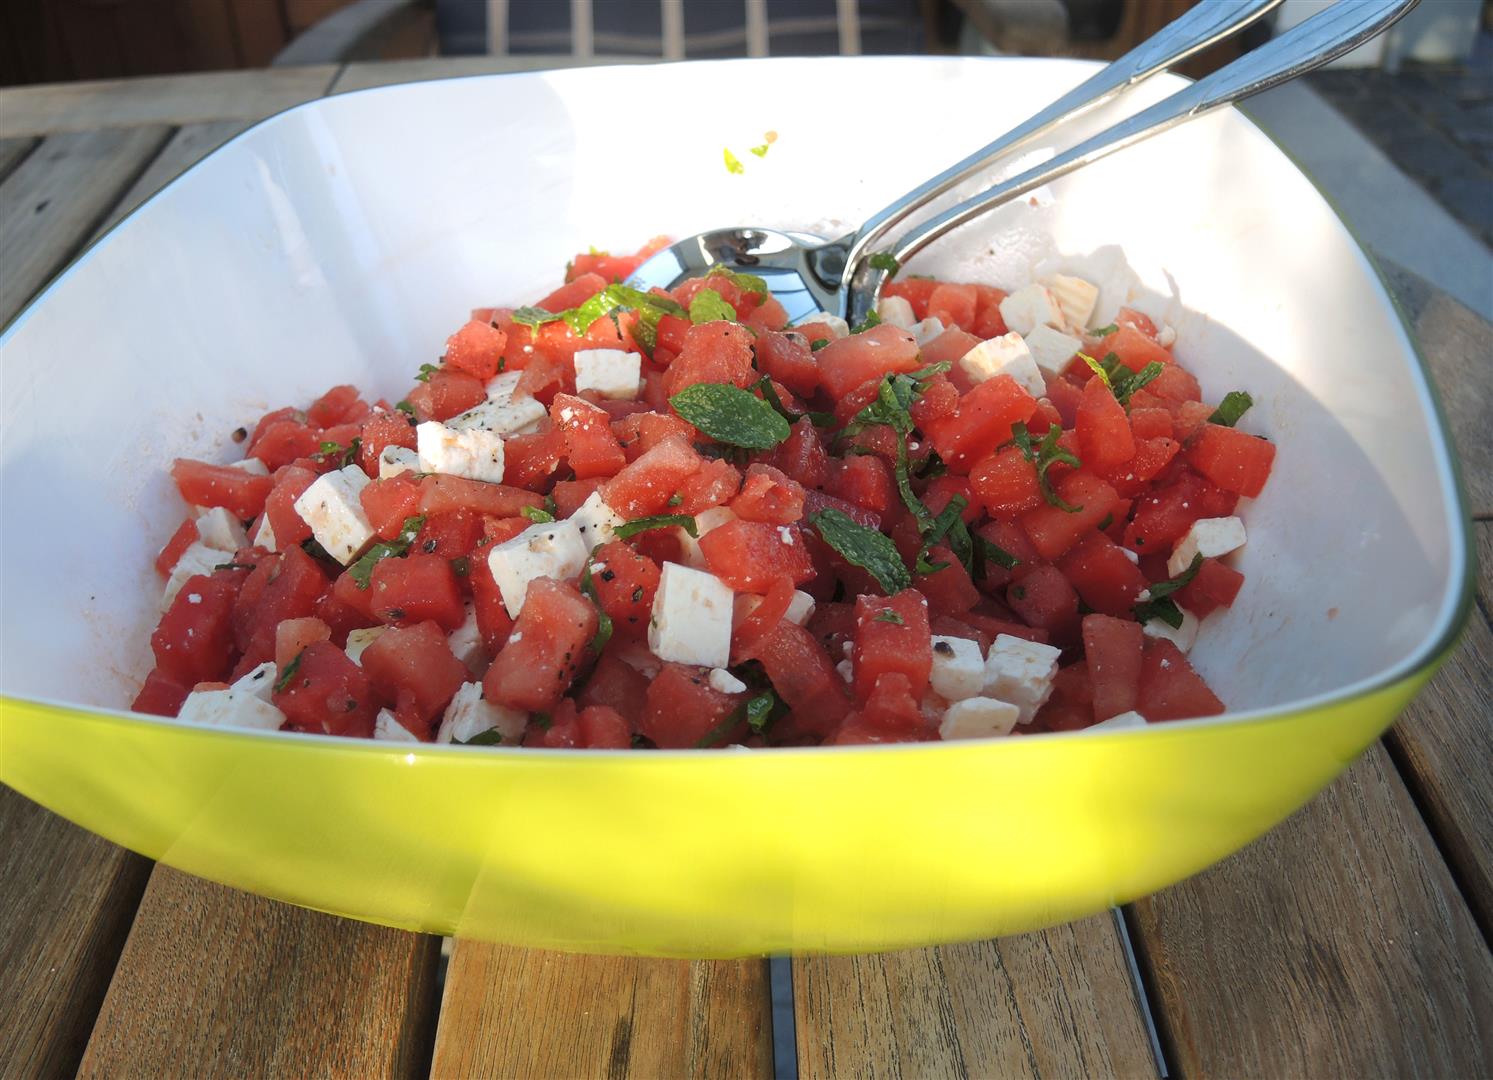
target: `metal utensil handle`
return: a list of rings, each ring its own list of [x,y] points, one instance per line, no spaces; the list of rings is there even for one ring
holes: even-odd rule
[[[1342,0],[1216,72],[1046,162],[949,209],[914,228],[893,245],[893,255],[903,262],[947,232],[998,206],[1085,165],[1184,122],[1283,83],[1348,52],[1382,32],[1413,8],[1420,0]],[[859,267],[850,305],[877,291],[885,272],[865,266]]]
[[[878,241],[912,213],[1003,156],[1054,127],[1087,112],[1159,72],[1236,33],[1278,6],[1283,0],[1207,0],[1189,10],[1148,39],[994,141],[910,191],[868,219],[852,239],[846,259],[847,274]]]

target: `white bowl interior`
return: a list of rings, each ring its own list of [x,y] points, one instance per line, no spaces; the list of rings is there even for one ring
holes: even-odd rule
[[[150,562],[184,513],[166,472],[175,455],[225,461],[238,456],[228,434],[269,408],[303,403],[337,382],[394,398],[476,304],[530,302],[556,284],[567,257],[590,244],[625,250],[660,232],[678,237],[718,225],[758,223],[828,233],[852,224],[1080,80],[1091,68],[1075,61],[897,59],[759,61],[741,94],[732,63],[582,70],[416,84],[315,101],[262,124],[203,161],[92,249],[0,338],[4,428],[0,436],[0,692],[110,708],[126,707],[146,669],[159,585]],[[1072,176],[932,248],[910,269],[1016,286],[1050,265],[1081,269],[1104,285],[1101,317],[1128,301],[1178,328],[1178,352],[1213,398],[1242,387],[1258,402],[1242,426],[1278,442],[1276,473],[1262,498],[1242,509],[1252,539],[1239,562],[1249,582],[1236,607],[1208,620],[1193,658],[1232,709],[1267,708],[1342,689],[1411,661],[1451,617],[1465,558],[1450,467],[1412,347],[1361,251],[1307,180],[1241,114],[1225,113],[1188,125]],[[875,120],[827,124],[816,100],[876,101]],[[1169,76],[1142,91],[1128,111],[1181,85]],[[655,151],[644,147],[649,115],[668,120]],[[745,154],[769,128],[779,136],[765,159]],[[748,166],[732,176],[721,160],[728,145]]]

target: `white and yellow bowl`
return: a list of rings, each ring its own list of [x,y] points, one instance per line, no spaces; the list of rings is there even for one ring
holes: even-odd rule
[[[1371,263],[1310,182],[1243,116],[1230,112],[1191,124],[1073,176],[942,243],[911,269],[1018,285],[1040,266],[1080,266],[1105,284],[1104,306],[1132,300],[1178,329],[1177,351],[1212,398],[1242,387],[1258,402],[1243,424],[1280,447],[1270,487],[1242,510],[1250,530],[1240,602],[1207,621],[1193,660],[1233,710],[1223,717],[1110,734],[1062,734],[991,742],[755,752],[590,753],[391,744],[198,728],[124,712],[146,670],[159,586],[150,562],[184,513],[165,471],[174,455],[229,460],[233,428],[344,381],[394,397],[476,304],[529,302],[552,286],[572,252],[754,222],[826,233],[855,222],[1087,75],[1081,62],[979,59],[859,59],[705,63],[484,77],[373,90],[309,103],[260,124],[193,168],[87,252],[0,337],[4,411],[0,438],[1,780],[81,825],[167,864],[270,897],[392,925],[538,946],[692,956],[885,948],[1009,933],[1069,919],[1168,885],[1238,848],[1299,807],[1391,723],[1450,648],[1469,603],[1469,547],[1449,443],[1422,362]],[[1181,84],[1168,77],[1142,92],[1147,101]],[[738,176],[722,164],[729,146],[747,166]],[[744,152],[777,132],[766,157]]]

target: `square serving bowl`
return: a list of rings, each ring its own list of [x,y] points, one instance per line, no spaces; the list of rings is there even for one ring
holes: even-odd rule
[[[1241,509],[1250,530],[1240,602],[1208,620],[1193,659],[1232,712],[1133,731],[940,744],[735,752],[589,753],[382,743],[200,728],[125,712],[146,668],[159,588],[150,562],[184,512],[166,473],[173,456],[230,460],[234,427],[341,382],[395,396],[474,305],[529,302],[549,289],[572,252],[741,223],[830,233],[853,224],[1087,76],[1092,66],[1068,61],[903,58],[692,63],[472,78],[371,90],[308,103],[259,124],[187,172],[84,254],[0,338],[4,406],[0,448],[0,780],[89,829],[183,870],[291,902],[393,925],[538,946],[685,956],[887,948],[1016,932],[1082,915],[1170,884],[1233,851],[1296,809],[1387,727],[1452,646],[1470,595],[1466,526],[1447,437],[1422,362],[1370,261],[1310,182],[1239,112],[1191,123],[1063,180],[935,245],[912,269],[1016,286],[1042,267],[1079,267],[1103,284],[1102,308],[1131,302],[1177,328],[1177,350],[1212,399],[1242,387],[1258,402],[1243,426],[1277,441],[1275,474],[1263,497]],[[1183,85],[1168,75],[1137,92],[1147,102]],[[771,129],[779,136],[765,158],[742,154]],[[723,167],[726,146],[747,164],[740,175]]]

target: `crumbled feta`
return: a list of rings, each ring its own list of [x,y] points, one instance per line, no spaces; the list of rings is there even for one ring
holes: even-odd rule
[[[1188,653],[1195,643],[1199,631],[1200,621],[1190,612],[1179,606],[1178,610],[1182,611],[1182,625],[1175,628],[1160,619],[1151,619],[1143,625],[1143,634],[1155,638],[1162,638],[1172,641],[1182,653]]]
[[[1176,332],[1174,328],[1169,325],[1164,325],[1158,330],[1156,342],[1164,348],[1170,349],[1175,344],[1176,338]]]
[[[1086,329],[1095,309],[1099,292],[1098,287],[1083,279],[1059,274],[1051,277],[1045,284],[1050,294],[1057,302],[1061,315],[1061,325],[1080,331]]]
[[[242,676],[229,687],[238,692],[250,694],[265,702],[271,702],[278,669],[273,661],[266,661]]]
[[[214,507],[206,511],[196,519],[195,526],[201,543],[210,548],[225,552],[233,553],[248,545],[248,537],[241,523],[227,509],[220,507]]]
[[[484,701],[481,682],[468,682],[457,690],[446,710],[436,736],[436,743],[467,742],[482,732],[496,728],[505,742],[516,743],[521,739],[528,721],[528,713]]]
[[[842,680],[848,684],[854,683],[854,666],[851,660],[847,659],[839,662],[835,665],[835,670]]]
[[[625,523],[625,519],[606,504],[599,491],[593,491],[568,520],[575,524],[588,551],[615,539],[615,528]]]
[[[252,545],[274,553],[277,549],[277,541],[268,514],[261,514],[251,538]]]
[[[930,316],[918,322],[909,328],[917,346],[921,349],[940,336],[947,330],[940,318]]]
[[[355,560],[374,539],[374,531],[361,505],[360,493],[369,482],[367,475],[355,464],[319,476],[294,503],[295,510],[312,530],[314,538],[333,557],[345,566]]]
[[[965,353],[959,361],[959,366],[974,383],[980,383],[1002,374],[1009,375],[1031,395],[1040,396],[1046,392],[1045,381],[1027,344],[1020,334],[1014,332],[981,342]]]
[[[417,743],[421,741],[401,723],[389,709],[380,709],[376,717],[373,736],[374,740],[412,743]]]
[[[976,696],[953,702],[946,711],[939,727],[940,737],[945,741],[1003,736],[1009,735],[1019,718],[1019,710],[1017,706],[1006,701],[982,696]]]
[[[445,427],[453,431],[472,432],[485,432],[496,436],[524,432],[546,415],[545,407],[532,397],[497,399],[490,399],[445,422]]]
[[[397,445],[388,445],[379,454],[379,479],[386,479],[403,473],[419,471],[419,457],[416,451]]]
[[[932,663],[930,684],[934,692],[951,702],[979,696],[984,688],[985,676],[985,665],[978,642],[963,638],[937,635],[932,638]]]
[[[1146,726],[1147,722],[1141,714],[1133,710],[1118,714],[1083,730],[1088,731],[1097,731],[1120,730]]]
[[[231,463],[229,467],[239,469],[251,475],[266,476],[270,474],[269,470],[263,461],[253,457],[250,457]]]
[[[577,350],[574,355],[577,392],[590,389],[610,399],[629,399],[638,397],[641,379],[641,354],[634,352],[605,348]]]
[[[883,296],[878,301],[877,312],[882,322],[904,329],[911,329],[918,321],[909,301],[901,296]]]
[[[1242,520],[1236,516],[1200,519],[1194,523],[1177,543],[1167,563],[1167,569],[1169,577],[1175,577],[1186,571],[1196,557],[1200,555],[1205,559],[1222,557],[1244,546],[1247,538]]]
[[[366,649],[386,631],[387,627],[383,626],[377,626],[366,628],[360,628],[349,631],[344,650],[348,657],[356,663],[361,664],[361,656]]]
[[[804,317],[798,321],[798,326],[817,324],[828,328],[833,339],[843,338],[849,335],[850,328],[847,322],[841,317],[825,313],[816,313]]]
[[[448,635],[448,644],[452,652],[467,668],[474,676],[479,676],[484,672],[487,665],[487,659],[484,640],[478,627],[474,604],[469,600],[465,602],[466,617],[462,625]]]
[[[648,633],[649,647],[660,660],[707,667],[725,667],[729,661],[734,592],[714,575],[674,563],[664,563],[654,600]]]
[[[694,516],[698,537],[691,537],[684,528],[676,526],[674,530],[681,544],[681,558],[684,564],[694,569],[709,569],[699,542],[710,531],[736,519],[734,512],[725,507],[712,507]]]
[[[231,688],[221,690],[195,691],[188,694],[177,716],[180,721],[208,726],[248,728],[275,731],[285,722],[285,714],[253,692]]]
[[[1080,339],[1044,325],[1035,328],[1025,339],[1028,348],[1034,360],[1039,367],[1056,372],[1061,371],[1066,365],[1083,347],[1083,343]]]
[[[1000,633],[990,648],[985,667],[985,695],[1016,705],[1020,713],[1019,723],[1028,724],[1050,695],[1061,651],[1051,646]]]
[[[1122,546],[1120,550],[1125,557],[1134,564],[1138,565],[1139,559],[1139,555],[1131,549]]]
[[[719,692],[727,694],[737,694],[746,692],[747,685],[724,668],[713,668],[708,677],[708,685]]]
[[[180,556],[167,580],[160,603],[160,610],[164,611],[170,608],[181,589],[190,578],[199,575],[211,575],[217,565],[230,561],[223,551],[211,548],[199,541],[191,544]]]
[[[1001,301],[999,307],[1003,320],[1009,331],[1024,335],[1029,334],[1039,325],[1061,326],[1063,321],[1061,309],[1056,298],[1045,286],[1033,284],[1011,293]]]
[[[488,557],[490,570],[499,588],[509,615],[516,618],[523,607],[530,581],[543,577],[566,580],[580,575],[589,556],[588,549],[573,519],[535,524],[511,539],[493,548]]]
[[[502,436],[493,430],[482,428],[462,429],[435,421],[428,421],[416,427],[420,471],[447,474],[490,483],[502,483],[504,471],[504,445]]]

